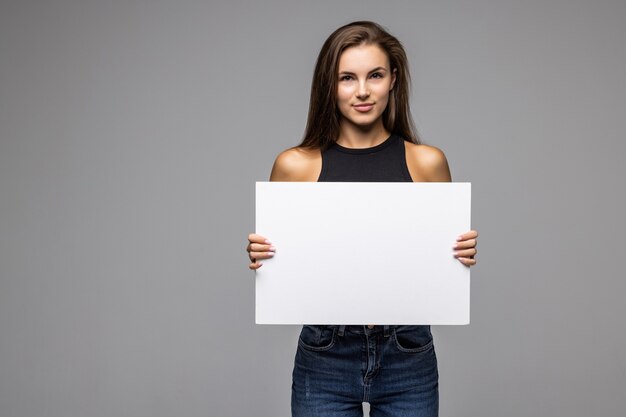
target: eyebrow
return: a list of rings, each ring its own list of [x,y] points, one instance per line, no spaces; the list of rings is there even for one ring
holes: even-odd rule
[[[382,70],[384,71],[388,71],[387,68],[380,66],[369,71],[368,74],[378,71]],[[355,73],[348,71],[340,71],[339,74],[344,74],[355,75]]]

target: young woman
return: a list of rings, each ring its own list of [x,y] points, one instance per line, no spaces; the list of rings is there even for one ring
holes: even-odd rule
[[[340,27],[325,42],[318,57],[313,77],[307,125],[302,143],[279,154],[274,163],[270,181],[360,181],[451,182],[451,177],[445,154],[436,147],[420,144],[409,109],[409,92],[410,78],[406,54],[400,42],[375,22],[359,21]],[[438,371],[430,326],[406,326],[304,325],[301,331],[294,365],[292,391],[292,416],[345,417],[362,416],[362,402],[369,402],[371,417],[414,416],[438,416]],[[451,250],[460,262],[469,267],[475,264],[477,231],[471,230],[460,235],[456,242],[451,242]],[[247,249],[253,270],[262,266],[261,260],[273,257],[276,249],[266,237],[250,233]],[[364,246],[365,251],[375,250],[375,241]]]

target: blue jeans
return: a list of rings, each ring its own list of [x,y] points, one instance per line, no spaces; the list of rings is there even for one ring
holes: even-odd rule
[[[437,363],[430,326],[374,326],[371,330],[368,326],[304,325],[300,333],[292,377],[292,392],[291,403],[292,417],[363,417],[362,402],[370,403],[370,417],[434,417],[438,415],[438,376]]]

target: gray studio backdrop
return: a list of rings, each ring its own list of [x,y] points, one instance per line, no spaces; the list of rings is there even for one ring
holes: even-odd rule
[[[411,61],[414,83],[411,107],[423,139],[446,152],[454,180],[473,182],[473,227],[479,230],[479,264],[472,271],[471,325],[433,328],[440,367],[441,416],[622,416],[626,408],[625,269],[624,258],[626,74],[626,1],[532,1],[280,2],[5,0],[0,3],[0,417],[289,416],[291,374],[299,327],[254,325],[254,274],[247,269],[246,237],[254,228],[254,181],[267,179],[275,154],[298,143],[304,129],[313,64],[323,41],[336,27],[356,19],[377,20],[403,41]]]

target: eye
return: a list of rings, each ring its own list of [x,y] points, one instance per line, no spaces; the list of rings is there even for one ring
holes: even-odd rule
[[[350,75],[345,75],[340,77],[340,81],[346,81],[352,78]]]
[[[376,72],[372,74],[372,77],[379,78],[383,78],[384,76],[383,74],[379,72]]]

